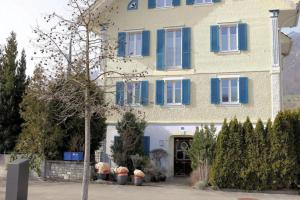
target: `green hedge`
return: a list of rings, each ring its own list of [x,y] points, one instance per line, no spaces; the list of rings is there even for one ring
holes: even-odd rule
[[[300,159],[300,111],[286,111],[278,113],[273,123],[269,120],[265,127],[261,120],[258,120],[254,129],[249,117],[242,125],[236,118],[232,119],[229,123],[225,120],[218,136],[217,141],[211,174],[210,181],[212,185],[222,188],[228,188],[252,190],[279,189],[284,188],[288,188],[297,183],[297,178],[299,177]]]

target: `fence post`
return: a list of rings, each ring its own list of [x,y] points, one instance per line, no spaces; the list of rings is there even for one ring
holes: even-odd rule
[[[9,164],[8,165],[7,177],[6,186],[6,200],[27,200],[28,192],[28,188],[29,168],[29,160],[25,159],[18,159]]]

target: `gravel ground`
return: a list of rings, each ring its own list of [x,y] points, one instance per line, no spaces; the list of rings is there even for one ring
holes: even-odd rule
[[[258,200],[300,200],[300,196],[293,192],[288,192],[288,194],[249,193],[226,191],[213,191],[209,190],[205,191],[196,190],[186,185],[176,183],[174,184],[170,183],[160,184],[154,184],[146,185],[141,187],[131,186],[108,185],[104,184],[91,184],[89,192],[89,200],[96,200],[100,199],[111,200],[163,200],[169,199],[176,200],[237,200],[241,198],[246,198]],[[73,200],[80,199],[81,183],[66,183],[35,181],[30,183],[28,200]],[[2,178],[0,181],[0,199],[4,199],[5,191],[5,182]]]

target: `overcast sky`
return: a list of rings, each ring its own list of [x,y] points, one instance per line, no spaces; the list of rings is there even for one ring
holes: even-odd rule
[[[19,45],[19,52],[24,48],[26,52],[28,61],[27,68],[28,68],[27,73],[32,74],[35,64],[30,58],[32,57],[33,53],[33,48],[29,41],[34,36],[32,31],[32,27],[34,27],[38,24],[43,26],[43,22],[42,18],[47,14],[54,12],[54,11],[63,15],[67,14],[68,12],[66,5],[68,0],[0,0],[0,26],[1,24],[0,33],[0,44],[5,44],[6,40],[10,33],[12,31],[16,32]],[[294,31],[300,32],[300,26],[296,27],[298,28],[291,30],[287,32]]]

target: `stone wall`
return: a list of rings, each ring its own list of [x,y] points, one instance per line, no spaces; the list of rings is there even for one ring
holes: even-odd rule
[[[62,181],[60,180],[69,181],[77,181],[82,180],[83,174],[83,162],[69,161],[47,161],[45,162],[44,175],[45,179]],[[92,168],[91,171],[91,175],[93,171],[93,169]]]

